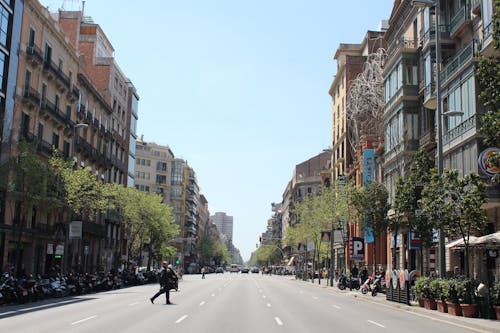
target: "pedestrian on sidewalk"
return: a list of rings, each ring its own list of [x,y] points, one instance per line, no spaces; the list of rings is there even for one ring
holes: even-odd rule
[[[202,279],[205,279],[205,270],[206,272],[204,265],[201,269],[202,277]]]
[[[173,270],[172,265],[169,265],[167,261],[162,261],[162,269],[160,273],[159,284],[160,282],[160,289],[150,300],[152,304],[156,298],[165,292],[166,298],[166,304],[172,304],[170,301],[170,289],[177,289],[178,278]]]

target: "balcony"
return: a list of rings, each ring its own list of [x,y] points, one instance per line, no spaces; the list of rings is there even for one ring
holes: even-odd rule
[[[436,104],[435,83],[433,80],[432,82],[426,85],[424,92],[424,107],[428,108],[429,109],[436,109]]]
[[[69,76],[65,75],[62,70],[58,68],[58,66],[50,60],[45,60],[43,64],[44,71],[46,72],[49,77],[49,78],[54,77],[56,78],[58,83],[58,87],[62,90],[69,90],[70,86],[70,83]]]
[[[77,101],[79,97],[80,93],[79,89],[75,86],[73,85],[71,88],[71,90],[68,90],[67,97],[70,101],[71,102],[73,103]]]
[[[428,150],[432,149],[437,146],[436,145],[436,134],[435,129],[434,129],[427,131],[425,134],[420,137],[419,142],[419,146],[423,148]]]
[[[67,124],[67,119],[66,115],[59,110],[54,103],[51,102],[46,99],[43,99],[41,103],[41,109],[40,107],[41,112],[45,113],[46,116],[51,116],[53,120],[54,120],[60,123],[60,125],[64,125]]]
[[[389,45],[387,54],[387,58],[388,62],[395,56],[400,53],[407,52],[412,52],[412,53],[417,51],[419,46],[418,41],[414,40],[411,40],[403,38],[399,38],[394,41]]]
[[[28,45],[26,49],[27,60],[31,62],[34,65],[39,65],[43,64],[43,58],[41,50],[35,45]]]
[[[454,57],[448,62],[441,72],[441,86],[448,80],[466,64],[470,61],[475,57],[479,55],[480,43],[476,40],[474,40],[464,48]]]
[[[436,25],[432,25],[423,35],[422,40],[422,48],[425,49],[435,44],[436,31],[435,26]],[[453,41],[450,36],[450,26],[448,25],[439,25],[439,35],[440,43],[443,44],[443,43],[448,41],[449,44],[453,44]]]
[[[450,24],[450,36],[453,38],[457,36],[467,27],[472,25],[472,22],[471,11],[468,5],[466,5],[459,9],[456,14],[452,17]]]
[[[23,102],[27,104],[28,106],[32,108],[37,107],[40,105],[40,94],[36,90],[31,87],[28,86],[23,89]]]
[[[48,142],[47,142],[43,140],[39,141],[37,145],[37,149],[39,152],[47,157],[52,157],[53,153],[53,149],[54,149],[53,145]]]
[[[478,119],[477,115],[474,115],[464,121],[457,126],[450,130],[444,135],[443,140],[443,144],[447,144],[454,140],[463,135],[467,132],[474,129],[478,128],[480,125],[479,119]]]

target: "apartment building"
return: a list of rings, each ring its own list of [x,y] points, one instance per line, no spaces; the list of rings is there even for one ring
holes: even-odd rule
[[[383,171],[384,182],[392,198],[394,197],[396,178],[407,174],[413,154],[422,146],[432,154],[436,153],[437,142],[435,138],[440,137],[442,143],[444,168],[455,168],[462,175],[472,172],[478,173],[488,180],[486,176],[478,166],[478,157],[485,148],[482,144],[479,117],[484,111],[477,97],[480,90],[473,71],[480,55],[490,55],[495,52],[491,46],[492,0],[440,0],[439,28],[435,26],[436,8],[418,8],[412,5],[410,0],[395,1],[385,38],[388,46],[388,55],[384,73],[385,85],[385,145]],[[489,221],[488,228],[491,233],[500,228],[498,200],[499,196],[498,190],[492,187],[488,194],[488,202],[484,207]],[[411,264],[416,265],[414,249],[405,254],[398,241],[396,255],[397,266],[404,267],[406,258],[410,257]],[[462,265],[459,255],[447,250],[446,267],[447,271]],[[431,272],[435,270],[435,250],[431,249],[428,260],[424,260],[425,269]],[[437,115],[436,80],[439,68],[440,87],[441,115]],[[436,64],[435,39],[438,33],[440,41],[441,64]],[[442,133],[436,133],[436,117],[441,117],[443,126]],[[401,237],[404,243],[406,236],[403,230]],[[493,266],[494,259],[490,258],[491,263],[487,266]]]
[[[36,0],[25,0],[23,8],[20,1],[10,2],[22,10],[22,23],[19,47],[19,65],[17,71],[17,84],[14,97],[15,103],[10,126],[9,156],[15,156],[18,143],[22,140],[35,143],[40,160],[47,162],[55,148],[64,158],[73,160],[76,167],[85,167],[104,182],[126,184],[129,138],[128,117],[132,113],[112,104],[112,96],[119,95],[118,104],[125,100],[129,101],[128,94],[131,83],[125,80],[112,58],[111,45],[98,25],[84,20],[81,12],[65,12],[51,13]],[[90,218],[74,217],[82,220],[81,235],[75,239],[67,238],[71,217],[65,209],[44,205],[22,213],[18,209],[2,212],[5,224],[11,224],[14,218],[22,222],[16,235],[6,233],[5,240],[1,247],[3,263],[21,267],[28,273],[43,274],[56,265],[65,270],[92,271],[98,268],[107,270],[118,266],[126,256],[126,236],[119,220],[110,212]],[[99,80],[91,75],[94,64],[90,61],[81,62],[80,55],[93,48],[79,42],[87,39],[88,30],[100,33],[100,42],[108,52],[106,60],[123,81],[125,89],[107,89],[102,83],[107,81]],[[8,197],[2,204],[10,203]],[[121,105],[133,105],[130,101]]]
[[[0,167],[4,165],[10,158],[13,145],[12,139],[15,139],[13,135],[14,121],[14,107],[17,81],[18,57],[22,24],[22,19],[24,3],[19,0],[13,0],[0,3],[0,92]],[[0,269],[6,263],[8,236],[11,228],[11,224],[6,214],[6,193],[0,190]],[[8,245],[10,248],[14,245]]]
[[[129,177],[128,162],[129,158],[130,130],[128,126],[131,122],[133,104],[129,99],[129,93],[138,94],[129,88],[131,84],[114,59],[114,48],[101,27],[93,21],[91,17],[86,16],[80,11],[60,11],[54,15],[57,19],[61,28],[68,37],[69,43],[78,49],[79,53],[84,59],[81,64],[81,72],[87,76],[101,94],[105,102],[111,106],[112,113],[111,117],[98,119],[99,123],[111,132],[110,149],[114,164],[108,176],[108,181],[126,185]],[[82,95],[79,101],[86,111],[88,107],[88,96]]]
[[[156,144],[157,143],[145,142],[142,138],[136,141],[135,158],[135,188],[148,193],[157,193],[163,197],[163,203],[172,207],[175,221],[180,227],[180,235],[177,239],[175,245],[180,253],[183,264],[187,267],[190,262],[196,262],[196,239],[200,234],[199,228],[200,220],[200,195],[195,173],[193,169],[188,165],[186,161],[180,158],[176,158],[169,147]],[[203,213],[206,215],[208,211],[208,207],[204,207],[207,211]]]

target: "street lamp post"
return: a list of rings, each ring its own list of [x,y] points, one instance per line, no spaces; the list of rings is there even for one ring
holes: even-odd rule
[[[441,97],[440,76],[441,54],[439,22],[440,10],[440,0],[413,0],[412,5],[416,7],[435,7],[435,36],[436,68],[436,94],[437,136],[436,140],[437,148],[437,155],[436,155],[438,171],[438,177],[441,177],[443,172],[443,141],[442,118],[443,116],[441,108]],[[439,232],[439,276],[444,278],[446,269],[445,254],[445,238],[442,225],[440,225]]]

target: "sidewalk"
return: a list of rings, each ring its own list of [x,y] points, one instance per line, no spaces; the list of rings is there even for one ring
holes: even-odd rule
[[[420,316],[425,316],[435,320],[439,320],[453,323],[454,324],[464,325],[482,332],[500,332],[500,321],[480,318],[468,318],[460,316],[453,316],[446,313],[442,313],[435,310],[429,310],[419,307],[418,304],[412,305],[407,305],[386,300],[386,295],[381,293],[374,297],[370,293],[363,295],[359,290],[341,290],[337,287],[337,283],[334,279],[334,287],[329,286],[329,280],[321,279],[321,285],[316,278],[313,285],[310,280],[305,281],[293,279],[295,281],[336,292],[350,295],[351,296],[369,302],[381,304],[406,311],[410,311]]]

